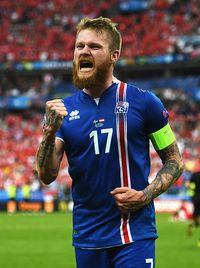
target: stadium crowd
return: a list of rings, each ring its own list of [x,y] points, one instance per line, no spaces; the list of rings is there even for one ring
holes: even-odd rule
[[[84,16],[92,17],[101,16],[107,16],[111,18],[118,24],[123,37],[123,46],[122,57],[127,58],[134,58],[138,56],[147,56],[167,54],[188,54],[196,58],[200,53],[200,42],[199,38],[200,28],[199,0],[193,0],[188,1],[182,0],[155,0],[151,1],[143,0],[138,1],[112,0],[108,2],[103,0],[91,1],[82,1],[74,0],[70,1],[62,0],[47,0],[43,1],[35,0],[21,0],[19,1],[0,1],[0,23],[1,27],[0,46],[0,62],[51,60],[71,60],[73,51],[74,41],[74,35],[76,23]],[[146,8],[142,10],[132,7],[133,2],[139,7],[144,6],[141,4],[146,4]],[[125,10],[124,5],[127,7]]]
[[[14,113],[10,113],[0,117],[0,122],[1,126],[0,133],[0,172],[0,190],[5,190],[9,193],[9,186],[15,185],[21,191],[24,185],[29,185],[31,192],[36,192],[41,190],[56,197],[60,194],[64,194],[71,186],[71,181],[68,174],[67,167],[67,161],[65,157],[62,163],[61,170],[58,179],[54,184],[49,187],[46,187],[39,182],[34,168],[35,164],[35,156],[38,145],[41,140],[42,134],[41,132],[43,119],[43,115],[37,112],[31,111],[25,111],[18,114]]]

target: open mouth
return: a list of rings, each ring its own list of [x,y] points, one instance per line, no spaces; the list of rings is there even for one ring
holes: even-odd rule
[[[93,68],[94,67],[92,62],[90,61],[89,61],[84,60],[80,61],[80,71],[91,71]]]

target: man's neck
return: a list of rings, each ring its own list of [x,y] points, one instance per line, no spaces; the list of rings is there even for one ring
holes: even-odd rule
[[[104,84],[102,84],[101,88],[97,88],[97,87],[91,89],[85,88],[83,90],[84,92],[93,98],[100,98],[103,93],[113,84],[111,83],[116,83],[114,82],[118,81],[114,76]]]

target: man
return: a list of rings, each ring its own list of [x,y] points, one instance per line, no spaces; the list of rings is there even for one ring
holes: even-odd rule
[[[188,234],[189,236],[192,235],[192,231],[195,226],[196,228],[200,226],[200,171],[197,171],[192,174],[190,179],[188,193],[191,198],[193,205],[193,222],[189,224],[188,229]],[[200,237],[199,240],[197,242],[197,246],[200,247]]]
[[[73,218],[73,243],[75,247],[77,267],[82,268],[90,267],[101,268],[117,267],[124,268],[134,267],[139,268],[152,268],[155,264],[154,242],[157,237],[155,225],[155,215],[153,203],[153,199],[165,191],[175,182],[182,172],[183,165],[175,139],[168,122],[168,115],[160,100],[153,94],[122,82],[113,77],[114,66],[119,58],[121,49],[121,36],[114,23],[109,19],[100,17],[95,19],[84,19],[78,24],[75,45],[73,64],[73,79],[75,86],[81,90],[64,100],[58,99],[46,102],[46,123],[44,129],[44,137],[40,145],[37,155],[37,168],[40,178],[45,184],[49,184],[56,179],[64,152],[68,155],[69,167],[69,172],[73,180],[72,193],[74,203]],[[148,184],[148,177],[150,169],[149,148],[149,140],[150,138],[163,163],[162,167],[151,184]]]

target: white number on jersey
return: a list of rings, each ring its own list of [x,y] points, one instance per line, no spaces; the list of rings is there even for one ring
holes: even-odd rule
[[[147,261],[145,262],[150,264],[150,268],[153,268],[153,258],[148,258],[145,260]]]
[[[101,129],[101,134],[104,135],[102,134],[107,134],[107,136],[105,150],[104,152],[107,153],[111,152],[110,151],[111,142],[112,138],[113,130],[112,128],[109,128],[105,129]],[[91,138],[93,138],[94,146],[94,150],[96,155],[100,154],[99,144],[98,139],[98,135],[97,130],[95,130],[93,131],[89,134],[90,139]]]

